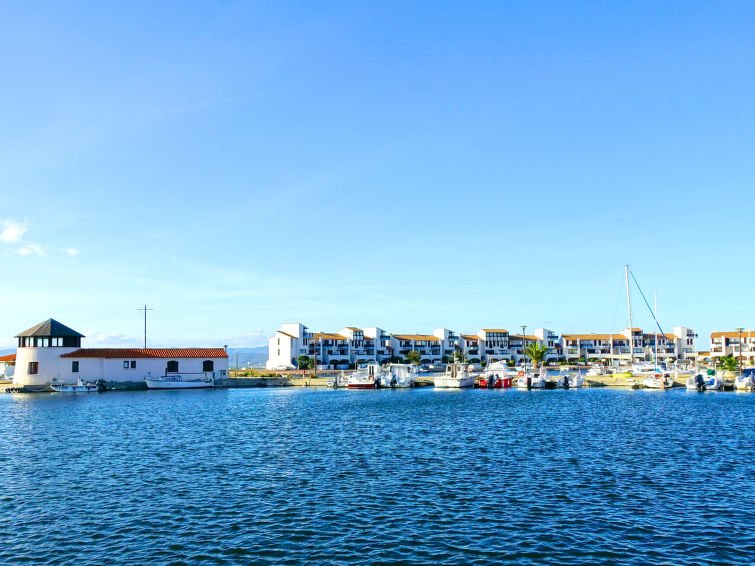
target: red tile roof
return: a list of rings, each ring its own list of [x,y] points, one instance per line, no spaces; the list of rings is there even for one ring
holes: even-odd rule
[[[0,356],[0,362],[11,362],[16,360],[16,354],[10,354],[12,355]]]
[[[137,348],[84,348],[62,355],[61,358],[104,358],[108,359],[119,358],[163,358],[167,359],[178,358],[228,358],[227,352],[222,348],[149,348],[145,349]]]

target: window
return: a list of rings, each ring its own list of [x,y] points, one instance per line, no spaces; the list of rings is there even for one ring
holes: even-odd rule
[[[130,367],[129,361],[125,360],[123,363],[123,368],[125,369],[129,369],[129,365]]]
[[[214,371],[214,362],[211,360],[205,360],[203,363],[203,372],[210,372]]]
[[[72,361],[72,372],[75,373],[79,372],[79,361]]]
[[[178,368],[179,366],[178,361],[173,360],[168,362],[167,361],[166,373],[174,373],[178,372]]]
[[[280,356],[280,349],[277,350],[277,355]]]
[[[136,361],[134,360],[133,359],[130,363],[131,370],[136,368]]]
[[[38,374],[38,362],[28,362],[28,372],[26,372],[30,375],[33,375]]]

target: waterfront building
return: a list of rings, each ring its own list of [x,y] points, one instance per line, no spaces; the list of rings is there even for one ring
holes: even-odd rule
[[[652,360],[655,355],[655,333],[649,332],[644,332],[639,328],[626,328],[619,333],[599,334],[563,334],[561,338],[563,342],[566,360],[571,362],[580,359],[607,362],[618,360],[628,361],[631,353],[635,360]],[[682,326],[676,326],[673,333],[658,334],[658,360],[666,362],[678,359],[691,359],[695,357],[695,347],[697,335],[693,330]]]
[[[746,330],[741,333],[741,345],[740,342],[740,333],[736,330],[732,331],[722,331],[712,332],[710,339],[711,349],[708,356],[712,358],[731,356],[739,359],[741,353],[743,365],[751,365],[755,364],[755,331],[750,330]]]
[[[53,319],[49,319],[18,334],[18,345],[16,357],[16,368],[13,378],[14,387],[45,387],[55,380],[73,384],[79,379],[93,382],[101,379],[107,382],[131,383],[137,386],[144,386],[144,377],[169,375],[174,374],[184,376],[211,374],[215,377],[225,377],[228,367],[228,357],[224,348],[81,348],[81,341],[85,336]]]
[[[405,358],[410,351],[419,351],[422,366],[437,365],[451,361],[457,351],[462,351],[466,359],[475,363],[504,360],[520,363],[524,360],[524,349],[521,335],[510,334],[504,329],[482,329],[474,334],[459,334],[446,328],[435,328],[431,334],[411,333],[389,333],[378,327],[361,328],[355,327],[345,327],[336,332],[313,332],[306,326],[300,323],[284,323],[269,341],[266,369],[292,369],[298,366],[298,358],[303,355],[317,362],[318,369],[345,369],[351,365],[373,360],[379,363]],[[563,355],[563,348],[559,336],[551,330],[539,328],[525,338],[525,346],[531,343],[539,343],[551,348],[546,361],[559,360]]]

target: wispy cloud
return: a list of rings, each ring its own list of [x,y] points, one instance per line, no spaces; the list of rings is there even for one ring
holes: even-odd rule
[[[2,227],[2,232],[0,232],[0,241],[4,243],[16,243],[20,242],[24,234],[27,230],[26,222],[19,222],[11,220],[1,220],[0,224]]]
[[[24,236],[28,230],[27,221],[22,222],[10,219],[0,220],[0,243],[11,245],[20,245],[16,249],[16,253],[21,256],[46,256],[50,246],[24,241]],[[72,247],[63,247],[61,248],[54,248],[54,251],[73,257],[79,254],[79,249]]]
[[[33,255],[40,256],[45,256],[46,252],[44,247],[40,245],[32,243],[29,243],[17,249],[17,254],[24,256],[29,256]]]

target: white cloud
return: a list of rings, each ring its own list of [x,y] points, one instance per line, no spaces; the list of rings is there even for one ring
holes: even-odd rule
[[[0,225],[2,225],[2,232],[0,232],[0,241],[4,243],[16,243],[20,241],[27,230],[26,222],[17,222],[10,220],[0,221]]]
[[[61,248],[60,251],[70,256],[75,256],[79,254],[79,250],[77,248],[69,247],[67,248]]]
[[[26,256],[34,255],[41,256],[45,256],[46,254],[44,247],[37,244],[30,243],[18,248],[17,252],[19,255]]]
[[[87,337],[86,340],[86,347],[141,347],[142,345],[139,338],[137,338],[123,334],[118,333],[84,332]]]

